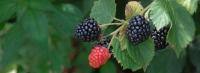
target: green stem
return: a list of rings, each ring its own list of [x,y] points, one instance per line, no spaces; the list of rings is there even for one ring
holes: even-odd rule
[[[126,21],[121,19],[115,18],[113,19],[115,20],[123,23],[124,22]]]
[[[111,46],[111,42],[112,43],[114,38],[115,38],[116,35],[113,35],[110,42],[108,46],[108,48],[109,50]]]
[[[119,28],[108,35],[106,36],[111,36],[112,35],[111,41],[110,42],[108,46],[109,49],[110,47],[112,42],[114,38],[115,38],[119,31],[123,29],[125,25],[125,24],[119,27]]]
[[[123,24],[121,23],[107,23],[109,24],[106,24],[98,25],[103,28],[104,27],[114,25],[118,26]]]
[[[108,24],[104,24],[99,27],[102,27],[112,25],[122,25],[114,31],[104,37],[107,37],[112,36],[111,40],[108,46],[108,49],[110,49],[111,44],[113,40],[116,36],[118,33],[118,32],[122,30],[127,23],[128,25],[128,22],[124,20],[116,18],[113,19],[120,22],[121,23],[116,23]]]

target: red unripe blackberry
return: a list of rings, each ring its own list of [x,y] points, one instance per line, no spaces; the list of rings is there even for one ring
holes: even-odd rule
[[[83,41],[91,41],[98,40],[101,32],[101,30],[97,22],[98,21],[96,21],[92,18],[88,18],[86,19],[81,23],[78,25],[77,26],[75,29],[75,38]]]
[[[89,62],[89,65],[93,68],[99,68],[103,65],[108,61],[109,58],[110,60],[111,54],[109,53],[109,49],[106,48],[102,46],[97,45],[97,46],[94,47],[90,53],[88,58]]]
[[[148,21],[142,16],[140,15],[138,15],[129,20],[129,23],[127,29],[127,33],[126,33],[129,40],[135,45],[136,45],[146,40],[147,40],[150,35],[151,31],[150,30],[150,25]]]
[[[155,46],[156,50],[164,49],[168,44],[166,41],[166,39],[169,29],[169,27],[164,27],[158,30],[154,29],[151,35],[151,36],[154,41]]]

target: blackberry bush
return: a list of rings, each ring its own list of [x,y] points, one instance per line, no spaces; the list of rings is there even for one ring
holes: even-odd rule
[[[0,0],[0,73],[139,73],[200,73],[200,26],[199,22],[200,10],[200,0],[19,0]],[[158,29],[153,31],[150,27],[149,23],[151,23]],[[166,49],[159,51],[155,51],[155,49],[162,49],[166,47]],[[163,26],[170,24],[170,29]],[[80,20],[84,17],[91,17],[91,18]],[[82,21],[76,27],[76,23]],[[150,20],[152,22],[148,22],[145,18]]]
[[[136,16],[130,19],[127,29],[127,34],[128,38],[132,43],[136,45],[137,44],[138,44],[144,41],[149,37],[150,33],[150,27],[149,23],[143,16],[139,15]]]
[[[166,41],[166,37],[168,33],[169,27],[165,26],[167,27],[164,27],[158,30],[154,29],[151,34],[151,36],[154,41],[155,47],[157,50],[162,49],[164,49],[168,44]]]
[[[96,21],[92,18],[88,18],[86,19],[75,28],[75,38],[83,41],[93,41],[98,39],[100,35],[101,31],[101,30],[97,22],[98,21]]]

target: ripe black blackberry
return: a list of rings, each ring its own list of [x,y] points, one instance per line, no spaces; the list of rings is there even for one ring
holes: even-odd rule
[[[98,39],[100,35],[101,31],[101,30],[97,22],[98,21],[96,21],[92,18],[88,18],[86,19],[75,28],[75,38],[76,38],[83,41],[88,41],[86,42],[90,41],[93,41]]]
[[[166,41],[166,37],[168,33],[169,29],[169,27],[167,26],[165,27],[164,27],[158,30],[154,29],[151,35],[151,36],[154,41],[155,46],[156,50],[164,49],[168,44]]]
[[[140,15],[138,15],[136,16],[131,19],[130,19],[127,29],[127,33],[126,33],[128,37],[129,40],[135,45],[136,45],[146,40],[147,40],[150,35],[151,31],[150,30],[150,25],[148,21],[142,16]]]

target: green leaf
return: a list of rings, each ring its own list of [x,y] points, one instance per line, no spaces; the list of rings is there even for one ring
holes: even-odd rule
[[[117,62],[121,64],[122,67],[123,65],[123,69],[129,69],[129,68],[133,71],[135,71],[141,68],[141,66],[139,64],[135,63],[134,59],[131,59],[133,58],[128,55],[128,51],[126,50],[124,50],[122,51],[119,45],[120,45],[120,43],[118,39],[118,38],[115,37],[113,40],[112,44],[113,48],[112,51],[114,56],[117,60]]]
[[[193,44],[189,47],[188,51],[189,49],[189,53],[190,59],[192,63],[192,66],[193,64],[196,68],[196,70],[197,72],[195,73],[200,73],[200,57],[199,59],[200,53],[200,44],[199,46],[200,42],[200,36],[199,36],[195,39],[194,43],[191,43]]]
[[[7,20],[13,15],[14,15],[15,11],[16,13],[17,8],[16,4],[16,0],[0,0],[0,11],[1,9],[0,14],[0,23]]]
[[[66,69],[67,68],[71,67],[70,61],[70,57],[69,59],[71,52],[73,52],[73,48],[71,47],[71,43],[69,43],[70,39],[69,37],[68,39],[66,38],[61,37],[61,35],[58,35],[60,36],[58,40],[56,37],[52,37],[51,39],[52,39],[51,43],[53,43],[49,45],[50,49],[49,47],[50,55],[49,53],[50,59],[51,65],[50,65],[52,72],[59,73],[61,73],[63,68],[62,67],[63,65]]]
[[[185,62],[185,57],[181,58],[178,59],[176,56],[175,52],[172,50],[168,48],[164,50],[162,50],[157,52],[154,58],[151,62],[149,66],[148,65],[146,72],[144,73],[181,73]]]
[[[28,1],[29,5],[27,5],[31,7],[29,8],[37,9],[38,10],[49,11],[53,11],[54,9],[53,5],[51,4],[49,0],[32,0]]]
[[[117,71],[114,63],[110,61],[107,62],[107,63],[100,68],[100,73],[117,73]]]
[[[0,72],[4,72],[6,70],[14,64],[16,64],[16,63],[19,58],[18,52],[23,44],[25,39],[24,38],[23,30],[22,30],[20,26],[16,25],[18,26],[13,26],[11,30],[5,34],[5,36],[1,38],[2,48],[3,54],[2,52],[0,63]]]
[[[148,39],[148,40],[141,43],[137,45],[133,45],[132,43],[129,43],[129,45],[127,49],[129,56],[132,57],[132,58],[135,62],[143,67],[144,67],[148,66],[152,59],[153,59],[154,55],[154,45],[152,40],[150,39]]]
[[[80,9],[75,6],[71,4],[63,4],[62,7],[62,11],[66,13],[67,14],[71,14],[75,17],[81,17],[82,15],[82,11],[80,11]]]
[[[150,18],[153,22],[153,24],[156,28],[158,30],[167,25],[170,24],[170,20],[171,21],[168,15],[165,10],[162,6],[159,5],[162,3],[154,2],[151,4],[151,6],[149,10],[151,10],[149,14],[150,14]]]
[[[175,51],[176,53],[178,57],[179,55],[186,47],[192,40],[194,36],[195,30],[194,21],[193,21],[191,16],[190,16],[189,12],[185,11],[187,10],[185,9],[174,0],[155,0],[156,5],[160,7],[161,8],[163,8],[163,12],[167,13],[167,14],[171,21],[170,22],[172,25],[170,32],[169,30],[168,40],[170,44],[173,48]],[[158,24],[161,25],[163,24]]]
[[[177,0],[177,2],[186,8],[188,12],[189,10],[190,14],[194,14],[192,13],[196,12],[196,10],[198,6],[198,1],[200,0]]]
[[[171,5],[178,10],[176,11],[178,12],[174,12],[174,14],[171,14],[172,23],[173,23],[171,30],[170,30],[168,39],[171,44],[172,44],[177,55],[179,55],[187,46],[193,39],[195,33],[195,29],[194,20],[193,22],[192,18],[186,10],[182,7],[180,7],[177,3],[177,7],[175,4]],[[171,2],[174,3],[175,3],[176,2]],[[183,16],[185,17],[182,17]]]
[[[48,63],[48,59],[50,52],[49,54],[48,45],[48,22],[47,18],[43,12],[33,9],[29,8],[31,9],[26,9],[22,15],[21,16],[17,23],[21,25],[21,29],[24,31],[24,35],[26,38],[26,42],[22,47],[20,51],[20,56],[22,56],[22,65],[26,65],[25,68],[28,68],[30,72],[39,73],[49,72],[48,71],[49,68]],[[18,13],[18,15],[19,17],[21,13]]]
[[[89,51],[83,51],[83,49],[81,53],[79,53],[79,55],[75,61],[74,64],[74,66],[77,66],[78,68],[76,73],[91,73],[92,69],[89,65],[88,57],[89,53]]]
[[[134,45],[130,42],[128,40],[124,33],[126,32],[120,31],[119,35],[117,39],[119,41],[118,44],[119,42],[119,46],[118,48],[122,51],[127,51],[126,55],[127,54],[130,58],[131,57],[135,64],[136,63],[138,66],[138,68],[140,67],[142,68],[143,66],[144,70],[145,70],[145,69],[149,64],[152,59],[153,59],[154,53],[154,45],[152,40],[150,39],[146,40],[146,41],[141,43],[137,45]],[[132,69],[133,71],[136,70],[138,69],[136,69]]]
[[[0,23],[0,31],[4,28],[5,24],[6,23]]]
[[[49,46],[47,45],[48,41],[47,43],[48,39],[48,22],[46,17],[42,12],[35,10],[28,9],[21,18],[19,22],[21,25],[22,23],[22,27],[25,32],[27,37],[33,42],[39,43],[37,44],[40,45],[44,47]]]
[[[60,73],[63,65],[64,65],[65,68],[70,68],[71,66],[71,58],[69,58],[74,50],[74,47],[73,49],[72,44],[70,36],[62,36],[66,34],[61,33],[57,33],[60,32],[55,29],[52,28],[54,27],[49,26],[51,27],[50,32],[51,41],[50,39],[49,41],[49,51],[52,53],[48,55],[50,55],[50,62],[52,62],[52,64],[50,65],[52,69],[52,71],[56,73]]]
[[[31,1],[26,0],[22,0],[20,1],[16,1],[17,5],[17,9],[19,10],[28,9],[33,9],[43,11],[53,11],[54,9],[53,5],[48,1],[50,0],[29,0]]]
[[[117,59],[118,63],[120,63],[123,67],[123,69],[132,69],[130,70],[135,71],[141,68],[144,68],[145,71],[145,69],[149,64],[153,58],[154,54],[154,48],[153,41],[150,39],[146,40],[145,42],[141,43],[138,45],[134,45],[121,35],[118,39],[118,37],[115,37],[113,43],[112,41],[113,49],[113,54],[116,59]],[[121,43],[126,43],[122,45],[121,44]],[[124,39],[123,40],[123,41],[120,40]]]
[[[82,13],[78,8],[73,5],[69,4],[64,4],[66,5],[62,5],[62,11],[55,11],[51,13],[48,14],[49,22],[51,27],[52,26],[54,30],[55,28],[58,32],[59,33],[63,34],[63,36],[72,36],[73,34],[75,25],[79,25],[77,24],[80,23],[83,17]]]
[[[60,73],[60,71],[63,64],[65,68],[70,68],[72,64],[70,56],[75,48],[72,47],[73,43],[72,42],[72,37],[74,30],[74,26],[80,22],[82,18],[82,13],[78,8],[73,5],[69,4],[64,4],[60,6],[60,9],[62,10],[58,11],[58,10],[48,14],[49,22],[50,24],[49,29],[51,37],[51,41],[52,45],[49,45],[52,47],[50,51],[52,52],[52,57],[50,57],[51,61],[52,61],[52,65],[51,66],[53,71],[57,73]],[[87,71],[86,73],[88,73]]]
[[[115,16],[116,11],[116,7],[115,0],[99,0],[94,2],[94,6],[92,8],[90,16],[97,20],[99,22],[97,23],[103,24],[112,22],[112,21]]]
[[[81,8],[82,8],[81,11],[83,11],[84,16],[89,14],[91,10],[95,0],[83,0]]]
[[[26,39],[26,44],[25,44],[21,47],[19,51],[20,57],[20,59],[19,64],[22,65],[26,72],[40,73],[44,73],[45,71],[45,73],[49,71],[49,67],[50,61],[48,59],[49,56],[48,55],[50,54],[48,50],[47,51],[48,47],[44,48],[45,47],[42,47],[36,43],[34,42],[35,43],[30,42],[27,40]]]

